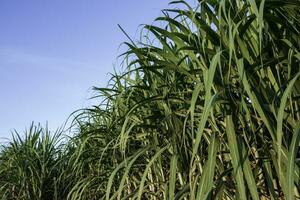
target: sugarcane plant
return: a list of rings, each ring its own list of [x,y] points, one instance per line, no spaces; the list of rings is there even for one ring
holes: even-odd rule
[[[299,156],[300,130],[300,0],[282,0],[199,0],[198,2],[174,1],[170,3],[172,9],[165,9],[152,25],[143,25],[140,40],[134,41],[121,29],[130,40],[124,43],[128,49],[121,57],[123,61],[121,65],[122,72],[114,73],[106,88],[94,87],[95,97],[101,102],[97,105],[76,112],[72,125],[73,135],[61,150],[59,170],[60,174],[59,184],[65,199],[151,199],[155,200],[192,199],[300,199],[300,167]],[[2,153],[0,163],[0,173],[4,163]],[[12,168],[5,168],[6,172]],[[29,181],[25,184],[34,184]],[[13,187],[6,191],[12,191]]]
[[[61,170],[63,163],[62,164],[63,148],[63,140],[59,131],[54,134],[51,134],[47,127],[43,128],[39,125],[31,124],[28,130],[22,135],[16,132],[13,133],[11,141],[2,145],[0,151],[0,197],[4,200],[26,200],[30,199],[35,200],[51,200],[62,199],[63,195],[65,195],[60,187],[62,184],[60,180],[62,175]],[[63,182],[66,183],[65,179]]]

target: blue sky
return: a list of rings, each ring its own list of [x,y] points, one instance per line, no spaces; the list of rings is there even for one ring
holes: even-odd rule
[[[112,0],[108,1],[96,0],[1,0],[0,5],[0,89],[1,93],[0,100],[0,137],[9,137],[12,130],[23,131],[33,121],[45,125],[47,121],[49,128],[53,130],[60,126],[67,118],[71,112],[89,105],[90,103],[88,99],[91,95],[91,86],[105,87],[109,77],[108,73],[113,71],[113,66],[118,69],[116,58],[122,52],[119,48],[120,44],[127,40],[116,24],[120,24],[133,38],[139,39],[138,25],[145,23],[152,23],[155,17],[159,17],[161,9],[168,7],[168,1],[160,0]]]

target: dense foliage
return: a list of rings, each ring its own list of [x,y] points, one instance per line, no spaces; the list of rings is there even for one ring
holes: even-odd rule
[[[174,9],[163,10],[163,16],[156,19],[161,25],[145,25],[139,42],[124,43],[128,46],[128,51],[123,54],[124,73],[114,74],[107,88],[95,88],[100,104],[80,112],[74,119],[73,124],[78,129],[72,129],[75,136],[60,142],[61,135],[51,136],[48,131],[39,127],[30,129],[25,138],[17,135],[10,143],[3,146],[0,155],[0,196],[5,199],[176,199],[300,199],[300,180],[299,173],[300,163],[297,159],[300,137],[300,0],[278,0],[201,0],[193,7],[183,1],[172,2]]]

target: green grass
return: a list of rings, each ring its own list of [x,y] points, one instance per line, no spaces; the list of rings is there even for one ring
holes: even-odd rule
[[[2,199],[58,199],[58,192],[60,192],[59,184],[61,172],[62,145],[59,133],[51,135],[47,129],[43,129],[39,125],[35,126],[32,124],[28,131],[22,136],[17,133],[13,134],[13,140],[1,148],[0,159],[0,192]]]
[[[163,10],[163,15],[155,20],[161,25],[145,25],[142,31],[142,37],[137,43],[132,40],[126,44],[129,50],[121,55],[124,60],[120,66],[124,69],[124,73],[114,74],[106,88],[93,88],[100,103],[75,115],[73,123],[73,138],[59,142],[63,137],[59,135],[51,136],[47,130],[33,126],[25,136],[16,135],[10,144],[2,146],[0,157],[0,196],[4,199],[151,199],[277,199],[300,199],[300,190],[299,163],[296,156],[299,149],[300,129],[300,1],[266,0],[262,1],[244,0],[231,1],[227,0],[204,0],[192,6],[183,1],[172,2],[174,9]]]

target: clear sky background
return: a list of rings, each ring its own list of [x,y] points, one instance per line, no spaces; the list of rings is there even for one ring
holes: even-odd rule
[[[107,1],[99,0],[0,0],[0,124],[0,137],[10,137],[11,131],[15,129],[22,132],[33,121],[45,125],[47,121],[50,129],[54,130],[65,122],[70,113],[78,109],[86,107],[90,104],[88,99],[92,94],[91,87],[96,86],[105,87],[109,78],[108,72],[112,72],[117,56],[123,52],[118,49],[120,44],[127,40],[116,24],[120,24],[131,37],[139,39],[138,25],[145,23],[150,24],[161,14],[160,10],[168,7],[168,0],[111,0]]]

